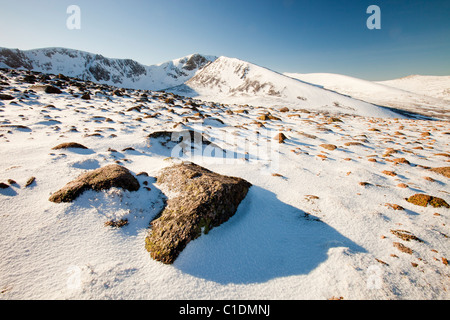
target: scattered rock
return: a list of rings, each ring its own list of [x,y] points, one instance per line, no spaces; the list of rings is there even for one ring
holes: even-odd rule
[[[105,226],[107,226],[115,228],[120,228],[125,226],[129,223],[127,219],[121,219],[118,221],[111,220],[104,223]]]
[[[382,171],[383,174],[391,176],[396,176],[397,174],[393,171],[383,170],[385,171]]]
[[[29,187],[30,186],[34,183],[36,179],[35,177],[32,177],[28,179],[25,185],[25,187]]]
[[[391,160],[396,164],[408,164],[409,166],[410,162],[404,158],[398,158]]]
[[[2,182],[0,184],[0,189],[6,189],[10,187],[9,185]]]
[[[88,148],[81,144],[74,142],[68,142],[66,143],[62,143],[52,148],[52,150],[53,150],[65,149],[70,148],[87,149],[89,149]]]
[[[200,166],[190,163],[182,163],[162,170],[157,178],[157,182],[167,187],[170,191],[178,194],[177,196],[168,200],[167,205],[158,219],[152,221],[150,232],[146,239],[146,247],[152,258],[167,264],[173,263],[177,257],[190,241],[195,239],[203,233],[207,234],[211,229],[220,225],[234,215],[240,203],[245,197],[251,185],[250,183],[240,178],[224,176],[210,171]]]
[[[137,180],[128,169],[116,164],[112,164],[83,174],[76,179],[70,182],[65,186],[50,197],[49,200],[56,203],[66,202],[70,202],[74,200],[85,191],[90,189],[93,190],[98,191],[115,187],[125,189],[131,191],[137,191],[140,186]]]
[[[323,148],[331,151],[336,149],[338,147],[332,144],[321,144],[320,146]]]
[[[425,207],[429,204],[430,205],[436,208],[441,207],[450,208],[449,204],[446,203],[443,199],[436,197],[424,194],[416,194],[406,199],[409,202],[413,204]]]
[[[147,135],[150,140],[150,145],[152,144],[151,141],[153,139],[157,140],[161,145],[167,147],[168,143],[173,143],[177,145],[182,148],[183,152],[185,152],[196,146],[207,145],[212,147],[216,152],[223,151],[220,147],[211,142],[200,132],[192,130],[184,130],[180,131],[157,131]]]
[[[399,238],[406,241],[414,240],[419,242],[423,242],[422,240],[418,238],[410,232],[405,230],[390,230],[390,232]]]
[[[388,157],[395,153],[397,153],[397,150],[396,150],[392,148],[387,148],[384,154],[383,153],[383,157]]]
[[[312,139],[316,139],[317,137],[317,136],[303,132],[298,132],[299,134],[305,137]]]
[[[413,252],[414,251],[410,248],[398,242],[394,242],[393,245],[395,247],[402,252],[409,254],[412,254]]]
[[[278,141],[280,143],[284,143],[284,142],[287,138],[284,134],[280,132],[280,133],[277,134],[273,139]]]
[[[363,144],[359,142],[347,142],[343,144],[346,146],[355,146],[353,145],[357,146],[361,146]]]
[[[448,178],[450,178],[450,167],[435,167],[437,168],[433,168],[429,169],[429,170],[442,175]]]
[[[0,94],[0,100],[11,100],[15,99],[13,96],[5,94]]]
[[[385,205],[395,210],[404,210],[404,208],[399,205],[395,204],[387,203]]]
[[[62,92],[60,89],[54,86],[50,85],[35,85],[31,87],[32,90],[41,91],[43,91],[48,94],[61,94]]]

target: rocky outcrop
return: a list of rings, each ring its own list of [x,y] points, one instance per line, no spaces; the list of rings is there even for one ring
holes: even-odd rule
[[[60,190],[52,194],[49,201],[57,203],[66,202],[71,202],[87,190],[93,190],[98,191],[108,189],[114,187],[121,188],[130,191],[137,191],[140,187],[138,180],[134,177],[128,169],[116,164],[112,164],[83,174],[76,179],[70,182]]]
[[[251,185],[250,183],[240,178],[224,176],[192,163],[184,163],[163,169],[156,181],[172,193],[176,193],[176,196],[168,200],[167,205],[159,217],[152,221],[149,234],[146,238],[146,248],[154,259],[167,264],[172,264],[188,243],[203,234],[207,234],[211,229],[220,225],[234,215],[240,203],[245,197]]]

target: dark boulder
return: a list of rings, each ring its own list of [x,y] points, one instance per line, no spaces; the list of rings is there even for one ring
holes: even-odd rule
[[[11,100],[15,99],[13,96],[5,94],[0,94],[0,100]]]
[[[81,175],[76,179],[70,182],[60,190],[52,194],[48,201],[57,203],[66,202],[70,202],[74,200],[86,190],[91,190],[98,191],[108,189],[114,187],[120,188],[131,191],[137,191],[140,187],[138,180],[134,177],[128,169],[116,164],[112,164],[86,173]]]
[[[172,192],[177,192],[177,196],[168,200],[167,205],[159,217],[152,221],[150,233],[146,238],[146,249],[154,259],[167,264],[172,264],[188,243],[203,234],[207,234],[211,229],[220,225],[234,215],[240,203],[245,197],[252,184],[243,179],[235,177],[224,176],[192,163],[183,163],[162,170],[157,179],[157,183],[164,185]]]

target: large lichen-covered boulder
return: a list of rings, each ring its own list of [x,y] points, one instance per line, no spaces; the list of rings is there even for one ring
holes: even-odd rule
[[[163,169],[157,178],[157,183],[172,194],[177,195],[167,201],[167,205],[159,217],[152,221],[150,231],[146,239],[146,248],[154,259],[167,264],[173,263],[178,256],[190,241],[195,239],[203,233],[208,233],[211,229],[220,225],[234,215],[240,203],[245,197],[252,184],[243,179],[235,177],[224,176],[192,163],[184,163]]]
[[[114,187],[125,189],[131,191],[137,191],[140,187],[138,180],[133,176],[129,170],[122,166],[116,164],[112,164],[86,173],[81,175],[76,179],[70,182],[60,190],[52,194],[49,200],[56,203],[67,202],[71,202],[74,200],[86,190],[91,190],[98,191],[108,189]]]
[[[427,207],[425,206],[430,205],[436,208],[441,207],[450,208],[450,205],[444,200],[440,198],[424,194],[416,194],[406,199],[407,201],[416,205]]]

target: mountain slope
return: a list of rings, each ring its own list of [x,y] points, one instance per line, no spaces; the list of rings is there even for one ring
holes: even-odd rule
[[[242,60],[222,56],[207,66],[183,85],[167,89],[171,92],[200,99],[226,103],[259,105],[268,106],[284,106],[296,109],[311,109],[336,113],[347,113],[368,116],[389,117],[398,115],[385,109],[312,85]]]
[[[183,83],[194,75],[207,64],[214,61],[216,57],[193,54],[182,58],[151,66],[146,66],[130,59],[117,59],[107,58],[101,55],[77,50],[62,48],[47,48],[22,51],[17,49],[0,48],[0,67],[17,69],[21,68],[34,71],[64,75],[101,83],[135,89],[142,89],[159,90],[178,85]]]
[[[445,100],[450,102],[450,76],[434,76],[414,75],[392,80],[382,81],[378,81],[377,83],[412,92],[429,96],[436,98]]]
[[[284,75],[297,79],[315,84],[327,89],[335,91],[371,103],[418,113],[428,116],[446,119],[449,118],[450,105],[449,101],[438,98],[431,93],[425,96],[426,91],[424,89],[427,82],[427,78],[421,78],[421,82],[416,79],[416,87],[421,87],[422,91],[406,85],[394,87],[389,85],[395,83],[399,83],[402,81],[390,81],[374,82],[343,75],[327,73],[312,73],[308,74],[290,73]],[[412,91],[405,90],[408,86]],[[445,78],[435,77],[445,81]]]

